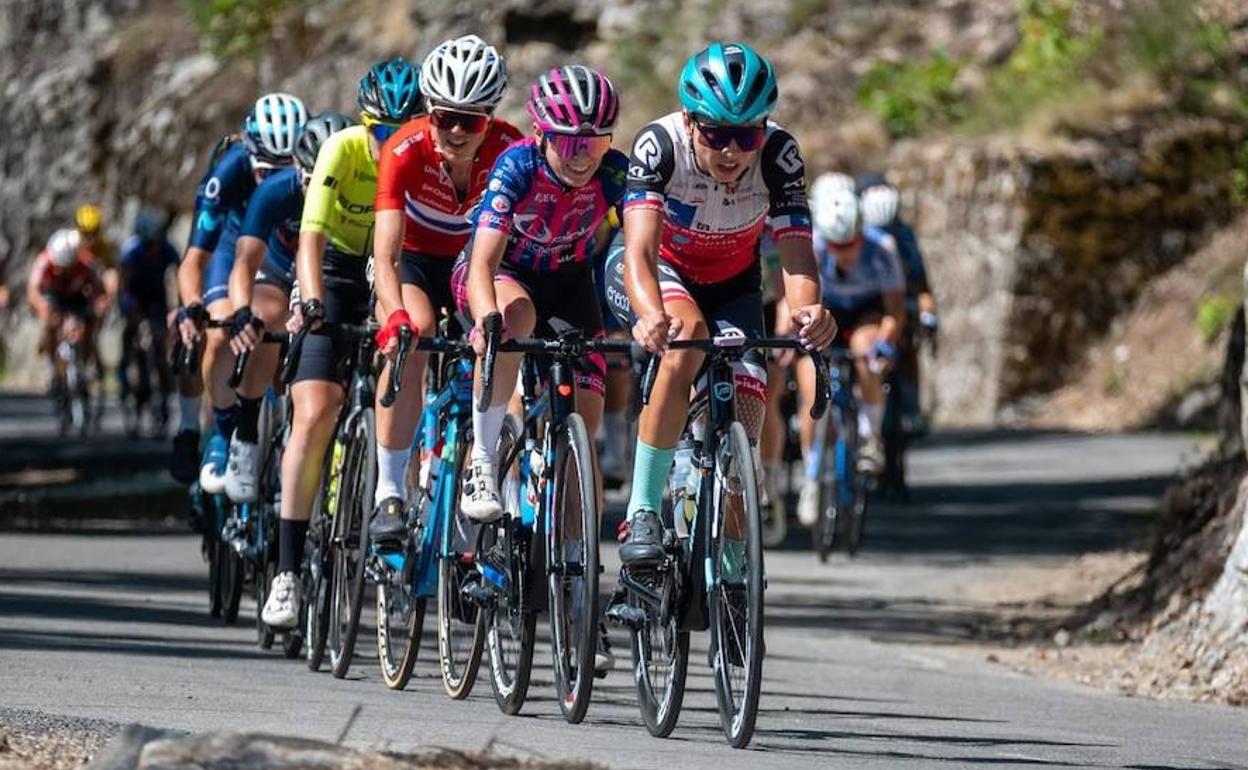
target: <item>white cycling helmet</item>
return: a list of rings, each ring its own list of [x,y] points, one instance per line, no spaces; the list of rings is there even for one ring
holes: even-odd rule
[[[897,215],[899,200],[899,195],[897,190],[886,184],[872,186],[863,191],[860,202],[864,224],[879,227],[885,227],[893,223]]]
[[[420,76],[420,90],[427,99],[455,107],[493,108],[500,101],[507,84],[506,63],[494,47],[475,35],[468,35],[440,43],[423,61]]]
[[[306,108],[301,100],[292,95],[278,92],[265,95],[258,99],[245,123],[244,140],[251,155],[259,160],[274,163],[285,163],[290,161],[297,140],[307,120]]]
[[[46,248],[52,264],[59,268],[66,268],[72,265],[77,261],[81,242],[79,232],[75,229],[60,229],[53,233],[46,244]]]
[[[837,173],[827,173],[817,177],[811,187],[810,200],[814,227],[825,239],[834,244],[843,244],[851,242],[857,236],[859,221],[859,204],[852,177]]]

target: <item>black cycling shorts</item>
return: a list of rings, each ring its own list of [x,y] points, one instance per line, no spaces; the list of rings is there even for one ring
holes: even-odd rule
[[[363,324],[368,320],[370,309],[370,291],[366,271],[367,263],[364,258],[326,251],[322,265],[324,295],[325,321],[330,323]],[[349,365],[356,347],[352,341],[329,335],[311,333],[305,337],[294,381],[322,381],[343,384],[349,375]]]
[[[421,289],[432,301],[435,318],[439,309],[444,308],[453,313],[456,308],[451,282],[455,259],[403,251],[399,263],[400,280],[402,284],[412,285]]]

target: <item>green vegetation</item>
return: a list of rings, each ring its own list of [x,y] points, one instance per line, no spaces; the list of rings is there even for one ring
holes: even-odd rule
[[[1248,122],[1248,87],[1231,51],[1231,32],[1225,25],[1205,20],[1190,0],[1135,0],[1127,5],[1127,20],[1111,33],[1099,27],[1074,22],[1074,0],[1020,0],[1019,42],[1007,60],[985,74],[982,85],[972,91],[954,87],[962,64],[939,50],[923,61],[875,64],[860,80],[857,93],[859,104],[880,118],[893,136],[916,135],[933,128],[950,128],[976,132],[1015,128],[1039,115],[1070,115],[1081,102],[1096,104],[1095,114],[1103,116],[1106,99],[1133,76],[1146,75],[1160,90],[1177,95],[1177,109],[1195,114],[1216,114]],[[1248,177],[1245,173],[1242,191],[1248,196]]]
[[[800,30],[830,8],[828,0],[790,0],[788,8],[787,28],[791,34]]]
[[[254,56],[261,48],[271,33],[276,20],[283,12],[306,0],[185,0],[188,11],[195,24],[203,44],[215,57],[222,60],[246,56]]]
[[[936,51],[925,61],[876,62],[860,81],[857,94],[861,105],[884,121],[887,130],[895,136],[918,134],[930,127],[951,123],[959,118],[964,106],[954,85],[962,64],[952,59],[944,51]]]
[[[1234,317],[1241,303],[1241,298],[1229,293],[1220,293],[1203,298],[1198,305],[1196,322],[1199,331],[1207,344],[1213,343]]]

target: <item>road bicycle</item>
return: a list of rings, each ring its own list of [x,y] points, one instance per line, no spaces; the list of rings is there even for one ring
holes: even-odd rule
[[[629,629],[635,682],[643,721],[652,736],[667,737],[676,725],[683,702],[691,631],[710,630],[708,662],[712,670],[720,724],[731,746],[741,749],[751,741],[758,708],[763,658],[763,596],[765,582],[756,457],[745,430],[735,416],[735,388],[732,365],[752,349],[799,348],[799,341],[788,338],[748,339],[740,335],[722,335],[714,338],[671,342],[668,348],[700,350],[706,354],[700,387],[691,404],[681,445],[689,447],[688,466],[674,465],[671,485],[673,504],[662,512],[664,557],[657,565],[635,568],[623,566],[606,616]],[[816,362],[817,393],[811,416],[821,417],[828,401],[828,376],[822,355],[812,354]],[[649,364],[641,388],[642,403],[647,402],[657,369],[657,356]]]
[[[855,355],[846,347],[838,345],[826,351],[832,365],[830,370],[831,408],[826,419],[821,419],[816,423],[810,461],[815,469],[818,486],[818,516],[811,530],[812,547],[822,564],[826,562],[837,543],[841,542],[849,555],[856,555],[864,535],[869,499],[876,482],[874,477],[858,472],[858,458],[860,441],[859,424],[859,406],[855,392],[856,378]]]
[[[501,317],[495,314],[485,320],[486,344],[477,409],[485,409],[492,399],[494,358],[500,352],[527,353],[521,371],[523,420],[508,415],[500,437],[498,469],[505,511],[498,521],[481,527],[476,557],[482,581],[468,591],[485,611],[486,640],[496,701],[503,713],[517,714],[524,704],[530,680],[537,614],[549,608],[554,681],[558,703],[568,723],[583,721],[592,695],[596,643],[599,628],[598,591],[600,567],[598,545],[600,484],[589,435],[582,417],[575,410],[575,364],[590,354],[631,352],[631,342],[598,338],[587,340],[579,329],[562,329],[554,338],[501,341]]]

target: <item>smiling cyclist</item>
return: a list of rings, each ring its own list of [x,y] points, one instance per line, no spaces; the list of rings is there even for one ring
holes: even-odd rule
[[[428,55],[421,68],[420,86],[429,115],[409,122],[383,147],[379,165],[374,256],[378,322],[384,325],[377,338],[378,348],[391,357],[398,351],[397,331],[405,326],[417,334],[435,335],[438,315],[444,309],[454,314],[451,277],[453,267],[472,231],[469,213],[481,197],[497,157],[522,135],[517,127],[492,115],[507,86],[506,65],[494,47],[473,34],[443,42]],[[402,387],[392,408],[379,403],[388,381],[390,369],[379,379],[376,404],[378,476],[370,534],[379,545],[390,546],[401,540],[406,522],[404,494],[412,439],[421,414],[427,353],[414,351],[404,369]]]
[[[663,352],[670,339],[690,339],[730,333],[753,338],[764,337],[759,239],[769,224],[779,251],[791,319],[800,339],[813,349],[827,346],[836,330],[831,316],[821,303],[818,272],[812,248],[804,165],[795,138],[767,118],[777,103],[778,91],[773,66],[745,43],[714,43],[687,60],[677,89],[684,108],[644,127],[633,144],[624,214],[625,244],[608,258],[608,295],[618,316],[633,326],[634,338],[653,353]],[[627,535],[619,554],[626,564],[643,565],[657,562],[663,554],[657,511],[690,403],[690,390],[703,357],[700,351],[686,350],[664,353],[649,403],[640,414]],[[764,414],[766,370],[761,355],[749,354],[735,369],[738,416],[756,444]]]

